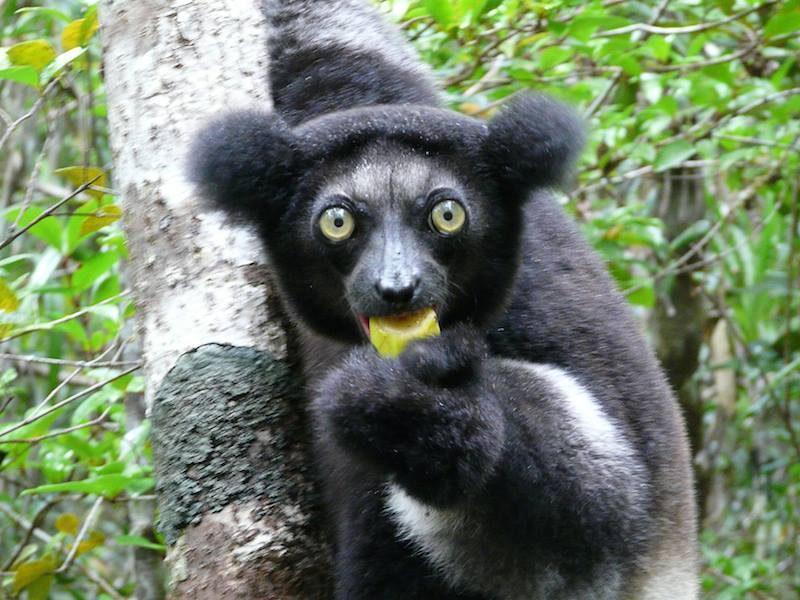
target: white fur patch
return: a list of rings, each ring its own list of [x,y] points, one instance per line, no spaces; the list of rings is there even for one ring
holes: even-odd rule
[[[429,506],[413,498],[398,485],[391,482],[387,487],[386,512],[398,528],[399,535],[413,544],[452,586],[478,591],[490,591],[510,600],[527,600],[552,597],[565,598],[563,587],[565,583],[561,574],[547,565],[533,566],[496,556],[494,564],[487,554],[491,549],[481,541],[491,524],[475,522],[472,516],[461,509],[440,509]],[[545,397],[536,399],[548,405],[559,422],[556,427],[564,426],[562,433],[567,435],[566,443],[575,444],[575,467],[585,488],[612,486],[619,494],[627,495],[629,504],[635,506],[643,487],[631,483],[643,480],[642,468],[632,447],[592,394],[567,372],[554,366],[511,360],[497,360],[498,367],[530,381],[530,394],[541,394],[546,389]],[[583,589],[575,597],[597,600],[608,600],[619,597],[621,582],[619,573],[612,568],[591,584],[591,589]],[[652,600],[662,600],[654,595]]]
[[[397,524],[402,537],[414,542],[425,554],[434,566],[440,568],[445,575],[451,577],[455,575],[453,567],[454,549],[453,541],[456,533],[463,525],[463,517],[455,511],[446,511],[426,505],[409,496],[398,484],[390,483],[387,487],[386,509],[393,521]]]
[[[617,428],[603,411],[601,406],[588,390],[564,370],[551,365],[530,363],[505,359],[503,362],[516,368],[522,368],[530,372],[538,379],[543,380],[561,396],[563,408],[575,429],[582,434],[595,452],[606,457],[625,458],[633,456],[633,450]]]

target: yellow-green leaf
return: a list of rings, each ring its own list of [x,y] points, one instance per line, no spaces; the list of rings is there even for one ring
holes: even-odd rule
[[[20,303],[19,300],[14,292],[3,279],[0,279],[0,310],[7,312],[12,312],[18,309]]]
[[[61,37],[63,50],[69,50],[76,47],[85,46],[88,41],[98,29],[98,23],[96,13],[86,18],[78,19],[71,22],[64,29]]]
[[[50,43],[42,39],[38,39],[22,42],[11,46],[7,51],[7,55],[12,64],[17,65],[26,65],[34,68],[40,70],[55,59],[56,53]]]
[[[115,222],[121,218],[122,211],[120,207],[116,205],[107,205],[98,208],[93,216],[89,216],[81,225],[79,233],[82,236],[92,233],[106,226]]]
[[[603,234],[602,238],[606,240],[614,241],[618,239],[623,230],[623,224],[617,223],[607,230]]]
[[[82,540],[78,545],[76,556],[79,556],[103,544],[105,540],[105,537],[103,533],[96,530],[93,530],[88,533],[87,539]],[[70,544],[66,547],[70,550],[72,549],[72,544]]]
[[[55,577],[51,574],[47,574],[40,577],[29,585],[26,589],[27,593],[27,600],[48,600],[49,596],[49,592]]]
[[[13,594],[18,594],[25,588],[44,576],[50,574],[56,568],[55,559],[51,556],[47,555],[40,559],[26,562],[21,564],[16,568],[12,586],[12,590]]]
[[[100,187],[106,187],[108,179],[104,171],[98,167],[70,166],[54,170],[54,173],[65,178],[76,188],[92,180],[92,185]],[[103,191],[88,189],[87,193],[100,199],[103,195]]]
[[[79,518],[73,513],[63,513],[56,518],[55,525],[56,529],[60,532],[75,535],[77,532],[79,524]]]

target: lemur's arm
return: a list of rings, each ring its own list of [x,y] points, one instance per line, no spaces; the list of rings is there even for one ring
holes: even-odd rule
[[[269,39],[270,53],[270,83],[276,109],[290,125],[296,125],[320,114],[368,105],[397,103],[439,105],[438,96],[428,69],[420,63],[413,51],[396,29],[385,22],[373,7],[360,0],[286,0],[267,3],[267,13],[271,28]]]
[[[359,348],[321,383],[314,407],[316,424],[332,433],[332,442],[356,459],[381,471],[415,502],[432,509],[465,510],[479,514],[491,511],[490,519],[499,534],[520,540],[553,537],[574,540],[582,552],[635,551],[642,540],[649,501],[648,476],[639,457],[620,430],[586,388],[564,371],[555,367],[489,357],[479,334],[466,327],[456,327],[436,338],[414,344],[396,360],[380,359],[370,347]]]

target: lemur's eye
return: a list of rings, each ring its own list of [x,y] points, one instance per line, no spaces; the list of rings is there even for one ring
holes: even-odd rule
[[[344,242],[351,237],[355,227],[355,221],[351,213],[345,207],[332,207],[324,211],[320,217],[319,222],[319,228],[323,235],[330,241],[336,243]]]
[[[430,223],[435,230],[444,235],[455,235],[462,229],[466,221],[466,212],[460,203],[454,200],[445,200],[436,204],[433,208],[430,214]]]

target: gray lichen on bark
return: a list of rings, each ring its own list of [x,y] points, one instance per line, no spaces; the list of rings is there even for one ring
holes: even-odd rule
[[[265,498],[277,503],[285,502],[290,489],[292,476],[287,464],[303,443],[291,436],[300,411],[298,390],[285,363],[272,357],[269,353],[253,349],[212,344],[203,346],[182,356],[165,378],[156,394],[152,409],[154,457],[158,481],[160,515],[159,528],[172,545],[187,525],[198,523],[205,512],[221,510],[232,502],[254,498]]]
[[[308,471],[307,431],[298,382],[286,362],[255,348],[210,344],[184,354],[166,376],[155,395],[152,411],[153,447],[160,511],[159,527],[170,546],[177,548],[178,560],[210,565],[206,573],[234,572],[241,582],[211,580],[201,585],[197,575],[182,578],[180,564],[172,564],[179,597],[212,597],[221,592],[227,597],[271,597],[280,590],[281,597],[324,598],[329,593],[327,548],[320,523],[310,521],[318,511],[318,499]],[[260,565],[254,569],[240,569],[243,564]]]

